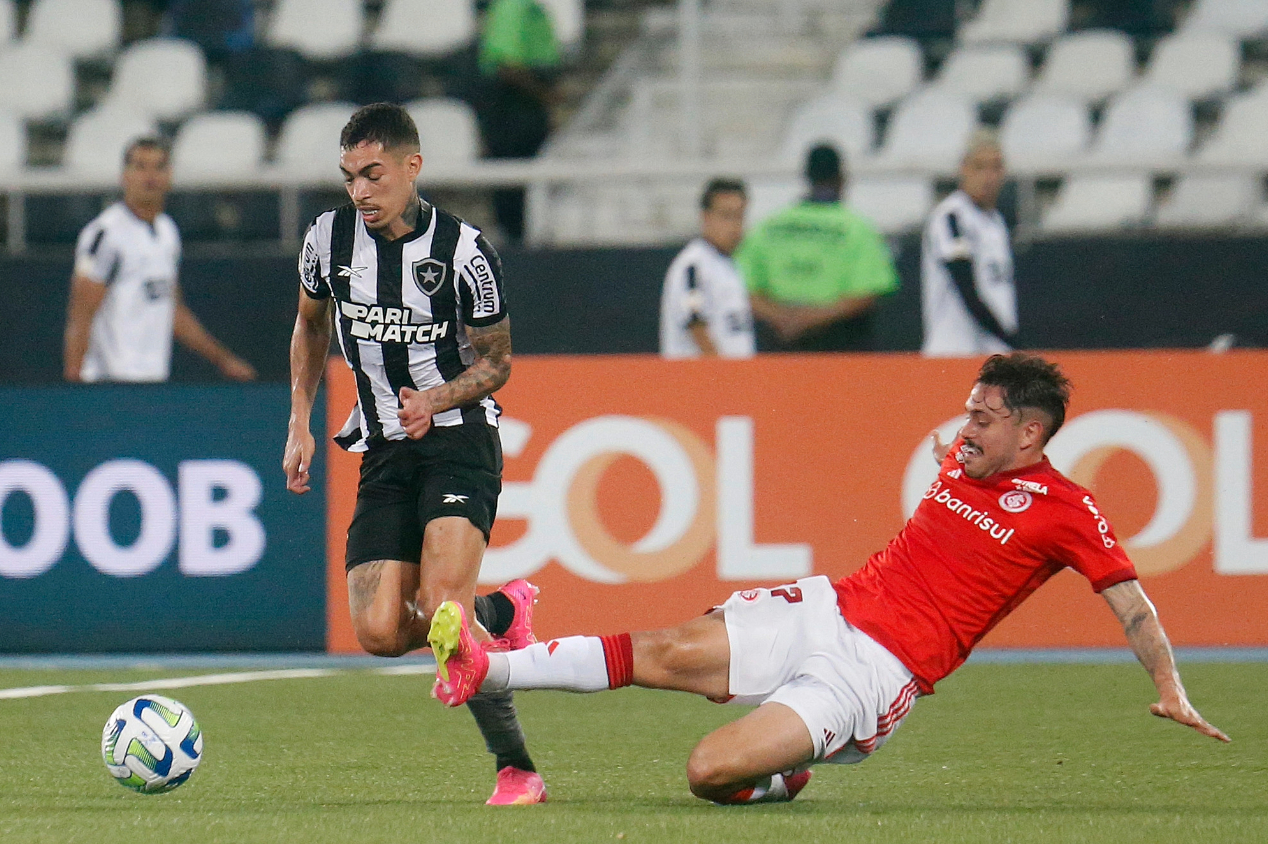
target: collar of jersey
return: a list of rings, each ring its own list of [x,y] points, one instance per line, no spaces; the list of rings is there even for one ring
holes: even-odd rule
[[[398,245],[412,241],[420,237],[429,230],[434,212],[434,206],[422,199],[418,224],[412,231],[401,237],[394,240],[388,240],[366,226],[358,213],[358,220],[367,233],[375,240],[386,245]]]
[[[965,474],[962,479],[971,483],[989,487],[998,485],[1002,482],[1034,473],[1050,473],[1052,469],[1049,459],[1045,454],[1040,461],[1021,468],[1001,471],[982,479],[974,479]]]

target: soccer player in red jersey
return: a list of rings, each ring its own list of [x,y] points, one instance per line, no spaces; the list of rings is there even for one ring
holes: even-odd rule
[[[1132,649],[1153,680],[1159,696],[1150,711],[1225,742],[1229,737],[1205,720],[1190,703],[1175,664],[1169,641],[1130,561],[1090,493],[1053,469],[1043,451],[1063,423],[1071,387],[1057,366],[1032,354],[993,355],[983,365],[966,404],[967,420],[950,447],[933,438],[941,472],[901,532],[857,572],[834,583],[820,575],[777,588],[739,591],[713,612],[673,629],[602,637],[567,637],[511,653],[487,653],[469,634],[461,608],[454,603],[437,611],[431,637],[447,655],[433,694],[448,705],[457,705],[477,691],[541,688],[593,691],[629,685],[694,692],[716,700],[759,704],[755,710],[706,736],[691,753],[687,773],[693,794],[721,803],[791,800],[806,783],[812,763],[861,761],[883,744],[919,697],[962,664],[979,640],[1046,580],[1068,565],[1086,577],[1119,619]]]

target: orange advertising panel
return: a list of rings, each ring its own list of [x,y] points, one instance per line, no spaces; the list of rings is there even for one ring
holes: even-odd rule
[[[527,576],[543,588],[535,619],[540,636],[608,632],[674,625],[704,611],[738,589],[783,582],[812,573],[840,577],[857,569],[896,534],[937,473],[928,435],[935,427],[952,437],[980,360],[923,360],[913,355],[767,356],[747,361],[664,361],[651,357],[518,357],[510,383],[499,393],[506,469],[498,519],[480,578],[487,585]],[[1052,354],[1076,385],[1069,418],[1047,450],[1055,466],[1092,490],[1135,563],[1176,645],[1268,645],[1268,352],[1100,352]],[[1092,647],[1125,645],[1115,618],[1082,577],[1067,570],[1050,581],[990,634],[983,645],[999,647]],[[332,651],[357,651],[348,616],[343,566],[344,536],[355,501],[358,459],[331,445],[329,467],[329,646]],[[356,398],[351,375],[340,360],[329,367],[330,430],[340,427]]]

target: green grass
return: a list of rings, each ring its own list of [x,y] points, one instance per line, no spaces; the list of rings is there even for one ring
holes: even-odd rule
[[[692,798],[685,787],[684,762],[697,738],[741,712],[683,695],[632,690],[587,696],[540,692],[519,694],[519,706],[535,758],[550,787],[551,803],[537,807],[485,808],[493,771],[470,717],[429,700],[427,678],[348,672],[334,677],[190,688],[167,692],[193,709],[206,735],[205,761],[189,783],[169,795],[131,794],[110,779],[99,758],[100,729],[109,712],[132,693],[82,692],[0,702],[0,842],[393,842],[725,842],[1151,842],[1268,842],[1268,720],[1263,711],[1268,665],[1193,665],[1183,671],[1191,694],[1205,715],[1235,738],[1228,747],[1147,714],[1152,688],[1137,666],[968,666],[922,701],[888,745],[862,766],[822,766],[794,804],[722,808]],[[0,687],[137,681],[192,672],[0,671]]]

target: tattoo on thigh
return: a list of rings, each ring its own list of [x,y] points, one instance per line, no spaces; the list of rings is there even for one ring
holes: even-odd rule
[[[355,567],[348,574],[348,584],[349,604],[351,613],[354,618],[363,614],[372,602],[378,590],[383,569],[387,561],[381,560],[363,564]]]

